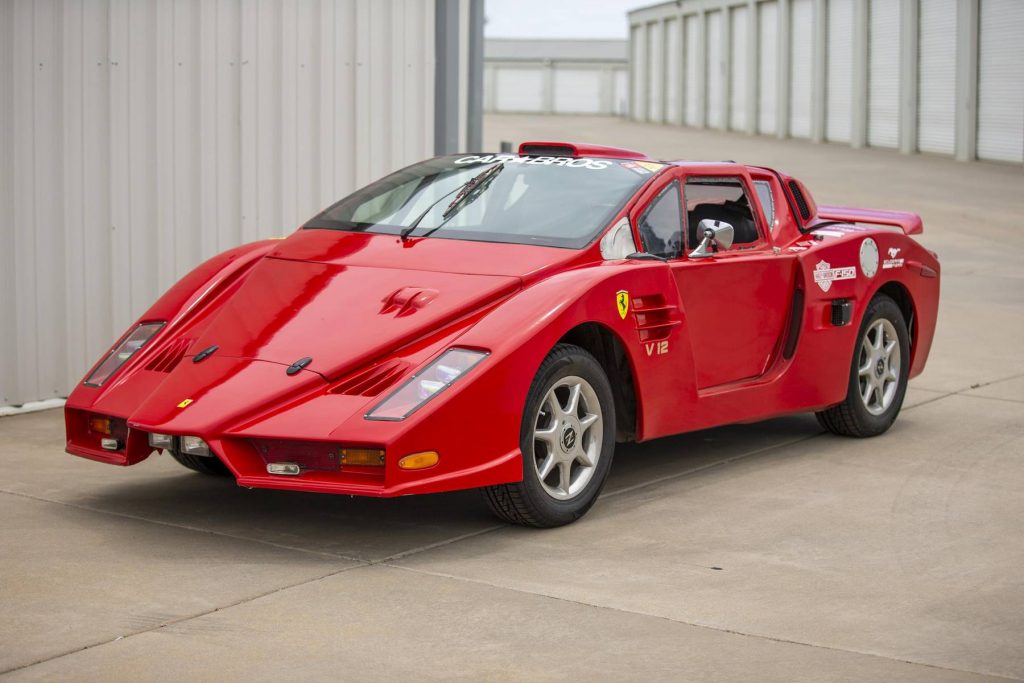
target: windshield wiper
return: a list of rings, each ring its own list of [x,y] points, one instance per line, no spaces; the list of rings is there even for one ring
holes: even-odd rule
[[[405,241],[409,234],[417,228],[426,215],[445,199],[454,193],[458,193],[442,214],[443,221],[423,235],[424,238],[441,227],[461,209],[474,201],[487,188],[495,176],[503,170],[504,164],[499,162],[478,174],[462,185],[447,193],[427,207],[412,223],[401,231],[399,235],[401,240]]]

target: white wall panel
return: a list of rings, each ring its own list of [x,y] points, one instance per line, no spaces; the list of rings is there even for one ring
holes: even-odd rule
[[[981,0],[980,8],[978,118],[977,156],[983,159],[1019,162],[1024,161],[1024,0]]]
[[[723,19],[723,9],[707,13],[706,18],[707,23],[706,27],[707,45],[706,83],[707,105],[706,113],[708,126],[714,128],[726,128],[726,113],[725,108],[727,73],[726,65],[727,56],[723,50],[723,31],[728,29],[728,25]]]
[[[791,34],[790,123],[790,135],[799,138],[809,138],[811,133],[812,83],[813,9],[811,0],[791,0]]]
[[[772,134],[776,133],[776,104],[778,77],[778,4],[774,0],[758,4],[758,29],[759,33],[758,48],[758,107],[757,128],[759,133]]]
[[[620,116],[624,116],[628,114],[629,83],[628,70],[623,68],[613,70],[613,114]]]
[[[827,29],[826,52],[827,57],[826,90],[826,139],[830,141],[849,142],[851,137],[852,93],[852,71],[853,49],[852,31],[853,17],[853,0],[830,0],[827,6]]]
[[[700,124],[700,113],[703,106],[703,95],[699,70],[700,66],[700,52],[703,48],[700,44],[700,23],[701,19],[699,15],[691,15],[684,18],[685,33],[683,50],[685,55],[684,106],[684,121],[686,125],[696,126]]]
[[[955,145],[957,0],[920,0],[919,15],[918,103],[917,146],[922,151],[953,154]]]
[[[647,66],[647,121],[663,122],[664,75],[664,61],[665,61],[663,28],[661,22],[655,22],[648,25],[647,30],[648,39]]]
[[[681,49],[682,47],[680,23],[679,19],[671,19],[666,21],[665,28],[665,46],[666,51],[665,72],[665,102],[666,122],[673,123],[679,123],[681,114],[680,105],[682,82],[681,74],[683,62]]]
[[[871,146],[895,148],[899,143],[899,108],[901,77],[900,64],[901,44],[900,39],[901,3],[890,0],[871,0],[869,7],[869,96],[868,119],[868,141]]]
[[[731,52],[729,86],[730,95],[729,100],[729,127],[734,130],[744,130],[746,123],[747,104],[748,62],[747,57],[751,42],[748,35],[748,7],[742,6],[730,9],[730,48]]]
[[[632,27],[630,44],[631,54],[632,101],[631,110],[631,117],[635,120],[647,120],[647,88],[648,80],[647,57],[647,30],[644,25]]]
[[[178,0],[0,0],[0,240],[0,394],[0,405],[64,395],[118,335],[173,282],[205,258],[244,241],[288,233],[326,204],[399,166],[433,154],[434,3],[417,0]]]
[[[604,72],[598,69],[558,67],[553,70],[554,82],[554,113],[581,113],[588,114],[599,113],[601,109],[601,93],[603,85]]]

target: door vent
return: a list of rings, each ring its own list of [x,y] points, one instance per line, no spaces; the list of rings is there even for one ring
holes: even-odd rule
[[[178,338],[165,347],[158,353],[153,358],[145,367],[146,370],[157,372],[168,373],[174,369],[186,354],[195,340],[187,338]]]
[[[405,373],[410,365],[405,361],[394,359],[358,372],[346,378],[331,389],[331,393],[348,395],[375,396],[396,383]]]
[[[670,334],[673,328],[681,324],[678,309],[675,305],[667,303],[661,294],[634,297],[632,301],[633,312],[640,341],[645,342],[656,341],[666,339]]]

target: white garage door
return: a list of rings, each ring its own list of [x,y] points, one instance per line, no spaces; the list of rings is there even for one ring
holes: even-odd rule
[[[597,69],[555,68],[554,73],[554,112],[559,113],[599,113],[601,104],[602,72]]]
[[[853,0],[831,0],[827,7],[827,76],[826,125],[825,134],[828,141],[849,142],[851,133],[852,82],[852,40]]]
[[[918,149],[922,151],[950,154],[954,153],[955,137],[955,108],[957,0],[920,0],[920,7],[918,131]]]
[[[980,11],[978,121],[977,154],[983,159],[1024,162],[1024,0],[981,0]]]
[[[748,77],[748,52],[750,48],[750,42],[748,34],[748,7],[735,7],[730,12],[731,33],[730,88],[730,113],[729,120],[730,128],[737,130],[743,130],[746,125],[747,104],[746,99]]]
[[[700,19],[697,15],[685,17],[685,38],[684,42],[685,66],[684,98],[685,114],[685,124],[693,126],[698,126],[702,104],[702,95],[700,91],[701,80],[699,72],[700,58],[699,53],[701,49],[699,35],[700,27],[699,23]]]
[[[681,42],[679,23],[678,19],[670,19],[665,24],[665,43],[666,47],[665,80],[665,114],[667,122],[676,123],[680,122],[680,112],[681,69],[682,65]]]
[[[895,148],[899,143],[900,52],[901,48],[900,33],[901,3],[890,0],[871,0],[869,7],[870,14],[869,29],[869,94],[868,141],[871,146]]]
[[[632,70],[631,97],[631,117],[636,120],[646,120],[647,104],[646,87],[647,76],[646,61],[646,29],[643,25],[631,28],[631,66]]]
[[[715,128],[724,128],[726,123],[725,116],[725,84],[727,76],[725,72],[725,54],[722,49],[723,23],[722,10],[707,13],[707,48],[706,52],[707,60],[706,80],[707,104],[707,126]]]
[[[613,101],[613,111],[615,115],[624,116],[628,113],[628,71],[625,69],[616,69],[613,73],[614,90]]]
[[[660,123],[663,119],[662,103],[664,82],[663,80],[664,46],[661,21],[648,24],[648,101],[647,120]]]
[[[774,134],[776,130],[776,104],[778,51],[777,32],[778,10],[776,1],[762,3],[758,7],[759,54],[758,63],[758,132],[765,134]]]
[[[495,70],[496,100],[497,110],[503,112],[540,112],[543,107],[543,94],[544,82],[543,71],[538,68],[516,68],[500,67]]]

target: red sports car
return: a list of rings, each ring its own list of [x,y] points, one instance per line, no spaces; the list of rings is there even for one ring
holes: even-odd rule
[[[282,241],[264,241],[235,248],[202,264],[163,295],[88,373],[66,402],[67,452],[111,464],[133,465],[159,449],[199,473],[233,476],[241,486],[386,497],[481,487],[495,514],[511,522],[545,528],[572,522],[591,508],[609,473],[616,444],[804,411],[815,411],[823,426],[838,434],[863,437],[884,433],[900,411],[908,380],[923,371],[933,337],[939,293],[937,256],[910,238],[923,230],[916,214],[818,206],[801,182],[772,169],[727,162],[656,161],[631,150],[557,142],[531,142],[515,153],[441,156],[398,171],[334,204]]]

